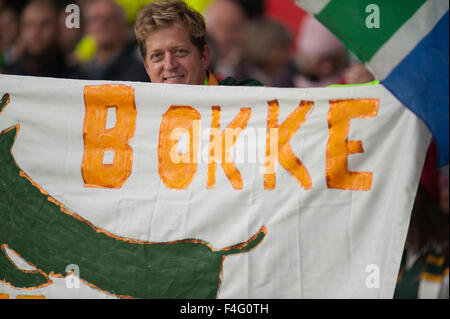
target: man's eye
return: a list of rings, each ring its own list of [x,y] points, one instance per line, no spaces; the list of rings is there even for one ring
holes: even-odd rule
[[[150,57],[151,61],[156,62],[161,60],[163,56],[161,53],[154,53],[153,55],[152,53]]]
[[[178,49],[174,52],[179,56],[182,56],[187,55],[188,51],[187,53],[187,50],[183,49]]]

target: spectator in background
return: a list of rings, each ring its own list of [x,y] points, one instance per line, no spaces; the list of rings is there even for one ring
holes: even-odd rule
[[[365,66],[358,61],[351,62],[349,53],[343,44],[329,31],[319,22],[311,16],[306,16],[301,27],[301,31],[297,39],[297,50],[294,62],[294,67],[297,73],[293,79],[295,87],[305,88],[310,87],[325,87],[334,84],[355,84],[366,83],[374,80],[373,75],[369,72]]]
[[[20,19],[20,35],[17,43],[15,61],[6,66],[6,73],[20,75],[56,77],[67,78],[76,77],[76,69],[66,66],[64,56],[58,45],[58,11],[54,4],[51,0],[33,0],[28,3],[25,8]]]
[[[14,60],[14,47],[19,31],[19,19],[17,11],[11,7],[6,6],[0,9],[0,56],[0,69],[4,68],[5,64],[10,63]]]
[[[243,48],[243,60],[236,75],[237,79],[246,78],[254,78],[268,86],[277,87],[292,87],[292,81],[290,76],[284,76],[287,72],[288,64],[290,57],[290,46],[292,38],[290,31],[282,24],[267,18],[261,18],[250,22],[247,31],[247,40]]]
[[[448,222],[448,171],[443,170],[439,171],[437,167],[437,146],[433,139],[428,149],[420,180],[418,189],[413,208],[399,275],[394,298],[434,298],[448,298],[448,268],[449,256],[448,237],[449,233]]]
[[[394,294],[394,298],[403,299],[426,299],[449,298],[449,249],[448,216],[440,210],[439,206],[428,191],[427,187],[421,182],[418,189],[411,216],[410,223],[396,288]]]
[[[214,44],[216,54],[212,68],[215,74],[220,81],[227,76],[235,76],[239,62],[241,62],[242,48],[245,38],[245,29],[246,17],[245,12],[241,5],[234,0],[215,0],[205,9],[205,18],[208,36]]]
[[[66,26],[66,21],[69,16],[72,12],[66,12],[65,7],[59,8],[58,19],[59,26],[58,41],[59,45],[61,49],[66,57],[66,63],[73,66],[78,64],[78,60],[75,56],[74,51],[77,44],[79,42],[83,35],[81,27],[79,28],[74,27],[70,28]]]
[[[295,63],[299,74],[294,77],[295,86],[300,88],[317,87],[325,87],[332,84],[344,84],[343,79],[343,74],[349,63],[349,57],[346,49],[342,43],[313,17],[309,16],[305,20],[302,26],[302,30],[297,40],[297,51],[295,59]]]
[[[304,18],[308,17],[308,13],[302,9],[293,1],[268,0],[264,0],[264,14],[268,17],[283,23],[291,32],[293,36],[293,39],[297,39],[298,36],[301,32],[301,26],[304,20]],[[291,46],[291,52],[295,52],[295,41],[292,41]]]
[[[95,41],[97,49],[95,55],[92,59],[82,66],[82,72],[87,79],[104,80],[115,80],[148,82],[149,80],[142,62],[138,55],[134,38],[130,36],[128,23],[127,23],[124,10],[121,6],[112,0],[95,0],[88,3],[86,7],[86,27],[87,33],[93,37]]]

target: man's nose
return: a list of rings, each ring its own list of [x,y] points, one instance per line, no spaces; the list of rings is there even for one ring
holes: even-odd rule
[[[167,70],[172,70],[176,68],[177,66],[177,61],[175,56],[171,53],[167,53],[165,56],[164,67]]]

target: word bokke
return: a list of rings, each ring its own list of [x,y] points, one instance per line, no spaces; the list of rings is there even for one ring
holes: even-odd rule
[[[82,171],[85,187],[106,188],[121,188],[132,173],[133,150],[128,143],[134,137],[137,114],[133,88],[125,85],[101,85],[99,86],[84,86],[85,116],[83,129],[84,151],[82,162]],[[372,172],[352,172],[348,170],[348,156],[357,153],[363,153],[362,141],[356,140],[348,140],[351,119],[373,117],[378,114],[379,99],[367,98],[365,99],[345,99],[329,101],[328,122],[328,138],[326,152],[326,179],[328,188],[348,190],[366,191],[371,189],[372,181]],[[160,124],[158,150],[158,172],[163,183],[170,189],[180,190],[188,188],[196,174],[200,135],[200,114],[193,106],[171,105],[163,116]],[[302,100],[297,107],[283,122],[279,123],[279,104],[277,100],[270,100],[268,104],[264,169],[264,189],[269,190],[276,189],[276,177],[275,168],[278,163],[292,175],[305,190],[312,189],[312,182],[308,170],[294,153],[289,142],[302,125],[306,122],[315,102]],[[212,106],[212,117],[208,152],[207,189],[214,189],[218,161],[234,190],[243,189],[243,179],[230,154],[230,150],[249,121],[251,114],[251,108],[242,108],[223,131],[220,124],[221,112],[220,106]],[[108,112],[115,110],[116,117],[115,126],[111,128],[106,127]],[[104,163],[104,152],[114,152],[113,163]],[[186,148],[180,152],[180,137],[185,137]]]

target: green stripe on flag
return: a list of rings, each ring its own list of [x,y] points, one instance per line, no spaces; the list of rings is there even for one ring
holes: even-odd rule
[[[383,45],[427,0],[410,0],[406,1],[382,0],[360,0],[356,1],[342,0],[333,0],[320,12],[315,17],[334,33],[350,50],[356,54],[361,61],[365,63],[369,61],[373,56]],[[373,4],[377,5],[379,9],[379,28],[368,28],[366,25],[366,19],[373,11],[366,12],[366,8]]]

